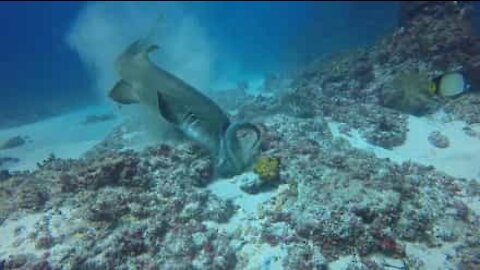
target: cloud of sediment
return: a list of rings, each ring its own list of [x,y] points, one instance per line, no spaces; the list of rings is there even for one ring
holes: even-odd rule
[[[213,53],[214,49],[212,44],[207,37],[205,30],[195,17],[187,12],[180,3],[166,2],[90,2],[79,13],[66,37],[67,43],[78,55],[94,79],[93,91],[97,93],[98,98],[113,106],[115,103],[107,98],[107,94],[119,78],[116,72],[114,65],[116,58],[129,45],[136,40],[146,36],[152,29],[159,15],[163,16],[162,22],[155,31],[155,43],[161,48],[149,56],[153,62],[176,75],[199,89],[207,89],[213,79],[215,61]],[[158,115],[141,106],[125,106],[122,111],[127,118],[133,119],[140,129],[146,128],[153,137],[160,138],[167,136],[172,132],[172,127],[161,121]]]
[[[70,47],[75,50],[94,78],[95,82],[94,88],[100,97],[104,98],[117,79],[114,68],[115,59],[131,42],[147,35],[160,13],[164,18],[159,28],[156,32],[156,42],[161,49],[152,54],[152,60],[164,68],[185,79],[191,84],[201,89],[207,88],[213,77],[214,62],[213,46],[209,41],[205,31],[193,15],[188,14],[180,5],[169,2],[93,2],[87,4],[78,16],[67,36],[67,42]]]

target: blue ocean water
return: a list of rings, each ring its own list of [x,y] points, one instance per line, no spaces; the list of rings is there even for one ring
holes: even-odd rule
[[[396,12],[397,6],[393,1],[377,4],[370,2],[356,3],[356,1],[337,2],[244,2],[173,2],[168,4],[193,17],[206,33],[208,41],[216,46],[213,50],[216,58],[220,59],[215,73],[217,77],[222,77],[222,71],[233,65],[237,67],[238,71],[228,75],[232,81],[241,80],[242,74],[260,74],[280,70],[292,63],[304,61],[313,55],[330,53],[334,51],[368,44],[396,25]],[[77,52],[68,46],[66,39],[75,21],[86,8],[95,4],[93,2],[12,2],[1,3],[0,18],[3,27],[3,40],[0,44],[0,49],[3,53],[0,69],[3,96],[0,100],[1,115],[0,126],[14,125],[66,111],[95,102],[95,76],[81,60]],[[114,15],[120,6],[124,7],[129,3],[110,3],[109,12]],[[142,4],[131,4],[138,5],[137,12],[142,10]],[[144,25],[147,30],[151,25]]]
[[[479,3],[452,1],[376,2],[372,1],[314,2],[307,1],[163,2],[144,1],[56,2],[11,2],[0,2],[0,25],[4,27],[0,44],[0,210],[0,270],[21,269],[340,269],[480,269],[480,166],[480,35]],[[469,14],[473,7],[473,30]]]
[[[68,48],[64,41],[64,37],[72,20],[83,6],[83,2],[68,2],[64,3],[44,2],[2,2],[0,12],[0,21],[3,28],[0,49],[3,53],[0,69],[2,85],[2,97],[0,101],[2,121],[13,120],[17,117],[26,120],[31,120],[67,109],[73,105],[78,105],[78,100],[85,101],[93,96],[89,90],[90,80],[86,75],[85,69],[75,53]]]

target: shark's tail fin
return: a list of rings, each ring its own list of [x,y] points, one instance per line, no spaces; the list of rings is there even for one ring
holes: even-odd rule
[[[158,49],[160,47],[155,44],[155,38],[162,21],[163,21],[163,15],[162,13],[157,16],[155,21],[150,30],[146,36],[136,41],[127,49],[126,53],[136,56],[141,57],[145,57],[151,52]]]
[[[164,17],[163,13],[160,13],[157,17],[149,32],[145,38],[144,37],[146,43],[153,44],[157,33],[158,33],[160,26],[164,19]]]

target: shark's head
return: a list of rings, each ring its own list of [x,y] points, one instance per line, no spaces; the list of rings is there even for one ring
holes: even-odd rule
[[[232,177],[235,175],[243,173],[245,169],[252,165],[253,162],[258,153],[262,135],[260,129],[254,124],[246,122],[234,123],[227,128],[223,136],[220,150],[216,158],[216,163],[215,165],[217,177]],[[242,138],[238,137],[238,133],[241,129],[254,136],[249,136]]]

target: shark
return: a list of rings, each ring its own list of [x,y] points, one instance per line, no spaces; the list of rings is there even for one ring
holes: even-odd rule
[[[230,177],[240,173],[252,164],[258,150],[261,137],[261,132],[257,125],[249,122],[232,122],[228,114],[219,107],[214,101],[186,82],[173,74],[163,69],[152,61],[149,55],[160,47],[153,42],[152,33],[131,43],[117,58],[114,64],[116,71],[120,78],[108,93],[109,98],[120,104],[143,104],[158,112],[158,115],[172,125],[186,137],[207,149],[214,161],[214,177]],[[238,133],[243,130],[254,134],[254,141],[247,142],[241,138]]]

